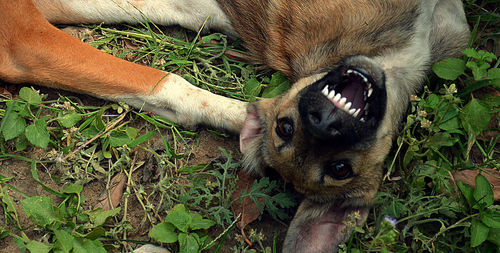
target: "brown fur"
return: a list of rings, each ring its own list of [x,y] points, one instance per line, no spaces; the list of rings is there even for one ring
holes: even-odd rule
[[[348,56],[361,54],[369,56],[382,53],[387,49],[399,48],[407,43],[412,34],[413,19],[418,15],[418,7],[419,1],[411,0],[372,1],[368,0],[359,1],[341,0],[337,1],[321,0],[317,1],[309,0],[290,0],[286,1],[272,0],[260,0],[256,1],[244,0],[229,1],[225,0],[219,0],[220,4],[232,21],[232,25],[242,38],[257,61],[287,74],[293,81],[308,75],[329,69],[341,60]]]

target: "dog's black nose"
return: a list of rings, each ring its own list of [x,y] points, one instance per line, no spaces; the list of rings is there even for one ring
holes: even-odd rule
[[[339,128],[340,130],[342,125],[342,120],[338,114],[333,106],[327,106],[327,108],[318,108],[308,111],[305,118],[306,122],[305,122],[308,127],[310,132],[315,136],[321,138],[331,138],[336,136],[340,134]]]

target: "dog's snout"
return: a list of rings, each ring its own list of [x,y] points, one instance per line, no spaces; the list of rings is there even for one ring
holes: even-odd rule
[[[322,109],[320,110],[314,110],[307,113],[306,118],[306,123],[309,127],[309,131],[315,136],[322,138],[330,138],[340,134],[339,130],[341,126],[342,122],[340,117],[333,111],[336,109]]]

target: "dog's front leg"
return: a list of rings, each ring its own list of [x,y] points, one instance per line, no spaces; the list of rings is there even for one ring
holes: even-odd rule
[[[0,19],[0,79],[15,83],[31,83],[85,93],[111,100],[127,102],[136,107],[152,111],[182,125],[195,125],[202,124],[238,132],[242,125],[246,114],[244,102],[222,97],[196,87],[177,75],[125,61],[102,52],[64,33],[48,23],[32,2],[25,0],[20,0],[15,2],[5,1],[0,1],[0,8],[2,12]]]

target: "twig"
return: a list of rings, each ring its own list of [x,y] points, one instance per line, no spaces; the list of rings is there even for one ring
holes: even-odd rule
[[[64,157],[63,156],[63,160],[65,160],[81,150],[81,149],[95,140],[108,132],[113,128],[120,122],[121,122],[129,111],[130,110],[126,110],[116,121],[106,127],[106,129],[92,138]]]

